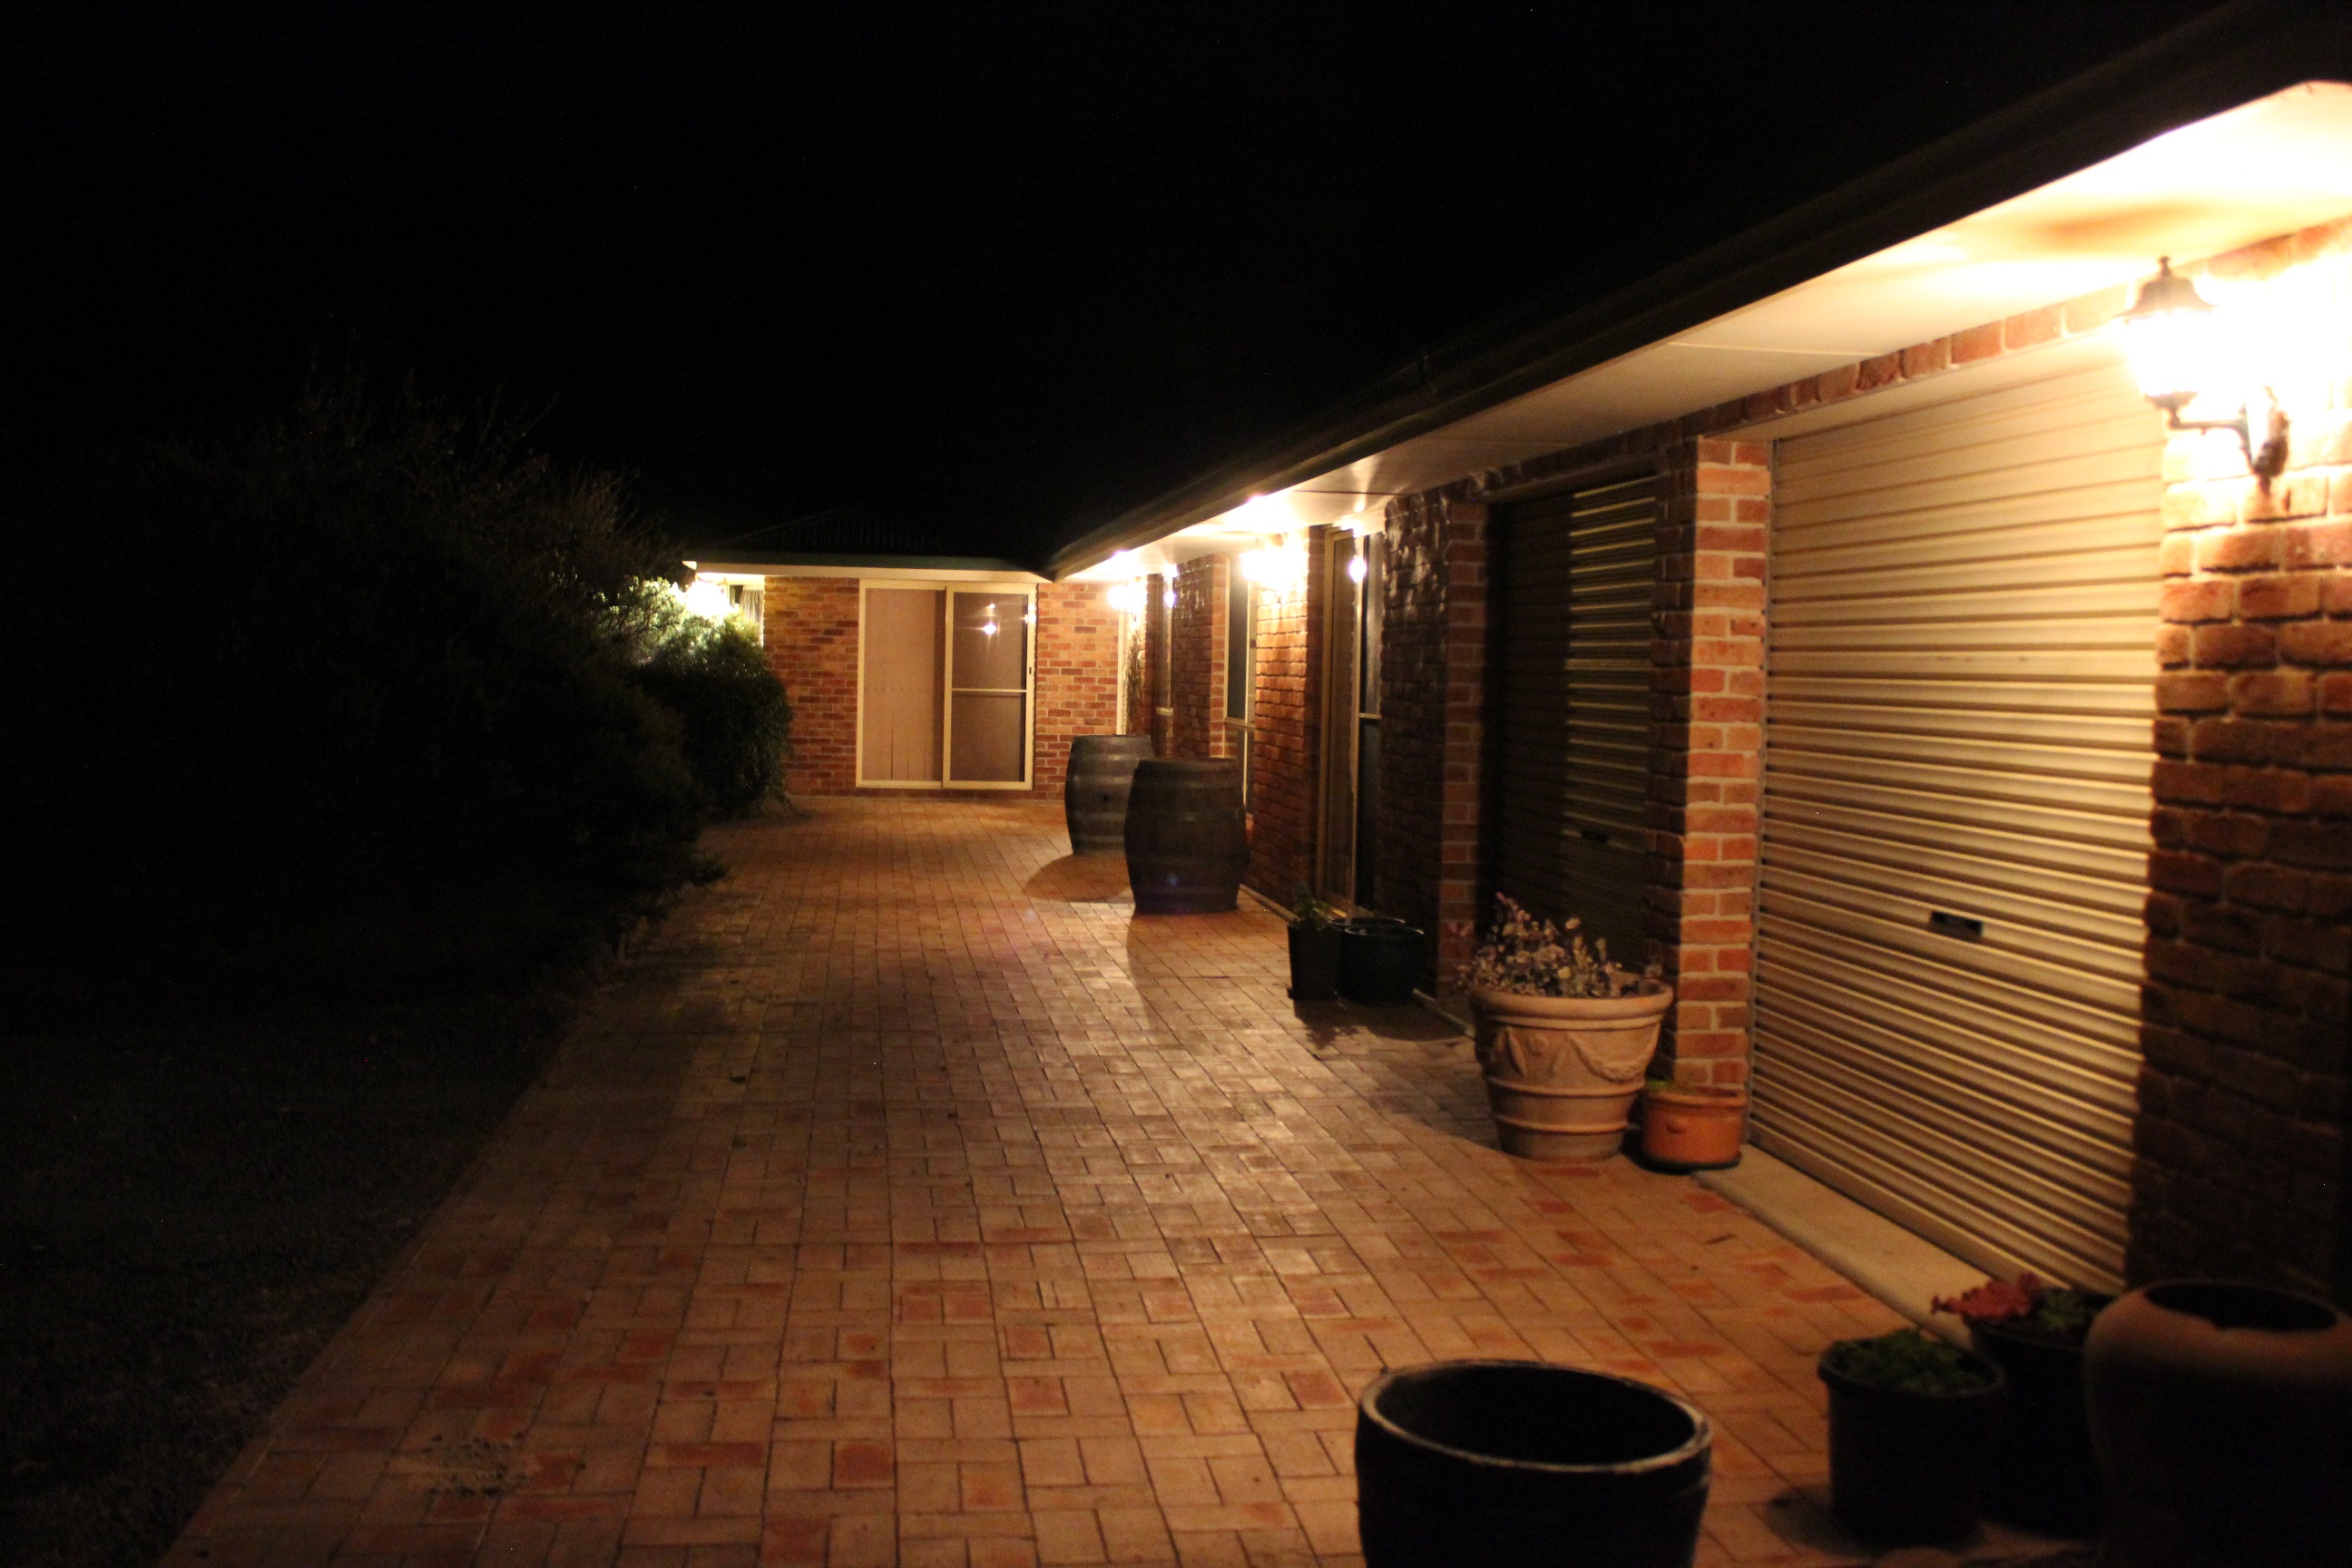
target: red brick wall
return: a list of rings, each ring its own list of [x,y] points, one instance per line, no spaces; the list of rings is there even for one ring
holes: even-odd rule
[[[1147,641],[1148,616],[1125,616],[1120,643],[1121,715],[1123,719],[1122,732],[1133,735],[1148,735],[1152,732]]]
[[[1228,562],[1221,556],[1198,558],[1179,567],[1176,580],[1177,604],[1171,616],[1173,711],[1160,753],[1166,756],[1212,758],[1232,755],[1229,731],[1224,723]]]
[[[2236,252],[2200,269],[2217,289],[2254,285],[2313,305],[2306,330],[2336,345],[2333,363],[2278,391],[2294,421],[2288,471],[2266,489],[2251,479],[2232,436],[2178,434],[2167,452],[2154,826],[2137,1163],[2128,1270],[2134,1279],[2188,1273],[2252,1274],[2352,1297],[2352,1153],[2344,1131],[2352,1080],[2352,367],[2340,301],[2352,298],[2352,222]]]
[[[1153,574],[1146,579],[1147,612],[1144,617],[1143,692],[1144,731],[1153,736],[1156,755],[1166,757],[1175,756],[1171,712],[1161,712],[1159,700],[1162,686],[1160,672],[1172,661],[1172,609],[1165,618],[1158,612],[1163,597],[1173,590],[1173,576]]]
[[[2151,900],[2129,1274],[2251,1273],[2352,1295],[2352,368],[2341,350],[2285,400],[2294,428],[2289,472],[2266,493],[2247,478],[2232,437],[2181,436],[2168,456],[2164,593]],[[1483,715],[1465,692],[1447,689],[1448,519],[1540,479],[1646,455],[1668,479],[1654,659],[1653,932],[1682,992],[1668,1037],[1685,1076],[1727,1082],[1746,1076],[1759,783],[1764,551],[1770,521],[1769,452],[1738,428],[2105,327],[2131,297],[2119,287],[2018,315],[1392,504],[1381,905],[1423,920],[1437,908],[1459,822],[1448,741]],[[2220,258],[2207,268],[2221,285],[2278,279],[2315,312],[2305,335],[2340,345],[2352,289],[2352,219]]]
[[[1486,635],[1483,503],[1583,471],[1654,463],[1665,480],[1653,658],[1654,756],[1650,857],[1652,951],[1680,992],[1663,1040],[1683,1076],[1703,1081],[1742,1082],[1748,1072],[1760,755],[1765,546],[1770,514],[1769,447],[1732,438],[1742,426],[1853,397],[2104,326],[2126,304],[2127,290],[2111,289],[1968,331],[1400,500],[1391,507],[1389,651],[1384,676],[1381,909],[1438,926],[1445,979],[1456,953],[1467,954],[1483,890],[1475,866],[1481,800],[1476,776],[1486,710],[1481,659]]]
[[[763,640],[769,662],[783,684],[793,709],[788,789],[796,794],[823,795],[850,792],[856,782],[860,593],[856,579],[769,576],[763,596]]]
[[[1032,776],[1035,791],[1058,795],[1065,784],[1071,739],[1076,735],[1114,733],[1118,729],[1123,617],[1108,604],[1106,584],[1040,584],[1037,597],[1034,757]]]
[[[1461,906],[1461,888],[1446,885],[1446,867],[1461,864],[1461,833],[1448,816],[1466,789],[1473,805],[1469,853],[1476,839],[1475,758],[1467,779],[1449,776],[1451,721],[1477,724],[1477,702],[1465,716],[1451,713],[1448,696],[1462,696],[1445,667],[1451,643],[1451,546],[1458,526],[1484,546],[1484,507],[1434,491],[1390,502],[1381,587],[1381,812],[1371,908],[1429,931],[1440,986],[1448,984],[1454,955],[1447,952],[1443,922]]]
[[[1667,455],[1653,651],[1653,739],[1649,847],[1653,945],[1678,992],[1664,1041],[1679,1079],[1690,1082],[1738,1085],[1748,1079],[1760,802],[1766,549],[1770,502],[1771,455],[1769,444],[1704,438],[1678,445]]]
[[[1320,700],[1325,564],[1329,530],[1318,526],[1307,534],[1305,576],[1299,583],[1260,587],[1256,600],[1257,647],[1254,678],[1249,796],[1254,832],[1248,885],[1285,904],[1311,876],[1315,839],[1318,757],[1316,737]]]
[[[856,784],[859,583],[851,577],[768,577],[762,618],[766,653],[793,704],[793,759],[787,779],[791,792],[804,795],[904,795],[904,788],[860,790]],[[1058,795],[1065,780],[1070,739],[1076,734],[1113,732],[1117,722],[1120,616],[1108,606],[1102,584],[1039,584],[1036,639],[1036,717],[1032,776],[1034,794]],[[1019,791],[971,791],[974,798],[1001,798]]]

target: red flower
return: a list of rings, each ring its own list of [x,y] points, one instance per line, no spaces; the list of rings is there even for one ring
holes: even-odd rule
[[[2004,1321],[2026,1317],[2033,1312],[2046,1286],[2032,1272],[2023,1272],[2013,1282],[1994,1278],[1955,1299],[1936,1298],[1931,1304],[1934,1311],[1955,1313],[1969,1322]]]

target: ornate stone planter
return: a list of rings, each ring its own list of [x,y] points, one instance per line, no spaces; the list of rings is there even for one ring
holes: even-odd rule
[[[1642,993],[1616,998],[1562,998],[1472,989],[1478,1056],[1504,1152],[1527,1159],[1595,1162],[1618,1153],[1674,993],[1664,982],[1644,981]]]

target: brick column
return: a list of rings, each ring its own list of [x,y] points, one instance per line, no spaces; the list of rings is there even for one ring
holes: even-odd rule
[[[1160,612],[1162,597],[1172,590],[1174,576],[1153,574],[1146,577],[1146,606],[1141,637],[1144,647],[1142,658],[1143,701],[1140,731],[1152,736],[1156,754],[1164,758],[1175,755],[1170,723],[1159,711],[1159,695],[1161,689],[1160,671],[1172,658],[1172,610],[1163,621]],[[1156,626],[1167,628],[1155,633]]]
[[[1207,556],[1181,565],[1176,579],[1177,603],[1171,616],[1172,671],[1171,705],[1174,710],[1163,755],[1196,758],[1218,758],[1230,754],[1229,735],[1223,721],[1226,667],[1225,628],[1229,564],[1223,557]]]
[[[1317,527],[1307,532],[1306,576],[1297,584],[1259,587],[1256,603],[1257,649],[1253,679],[1250,809],[1255,825],[1248,884],[1278,901],[1288,903],[1299,884],[1310,880],[1318,787],[1317,725],[1320,690],[1322,582],[1328,528]]]
[[[2340,350],[2324,382],[2281,391],[2294,424],[2288,472],[2266,491],[2247,478],[2233,437],[2178,435],[2166,452],[2154,828],[2129,1274],[2135,1280],[2198,1271],[2244,1275],[2352,1296],[2352,1155],[2345,1131],[2352,1049],[2352,369]],[[2342,300],[2352,275],[2342,226],[2223,258],[2214,274]]]
[[[1489,506],[1482,502],[1450,498],[1444,505],[1444,542],[1446,573],[1443,679],[1444,721],[1434,958],[1439,989],[1456,990],[1455,971],[1468,961],[1475,948],[1483,891],[1483,789],[1487,707],[1486,671],[1490,631],[1488,556]]]
[[[1732,1085],[1748,1079],[1760,792],[1766,552],[1771,494],[1770,447],[1764,443],[1704,438],[1682,444],[1665,454],[1653,664],[1653,770],[1648,840],[1652,882],[1650,936],[1678,994],[1664,1039],[1683,1081]]]
[[[1445,500],[1434,492],[1399,499],[1388,508],[1381,576],[1383,642],[1381,668],[1381,747],[1375,887],[1358,897],[1376,910],[1436,929],[1442,858],[1439,840],[1444,817],[1445,738],[1448,720],[1444,671],[1446,610]]]

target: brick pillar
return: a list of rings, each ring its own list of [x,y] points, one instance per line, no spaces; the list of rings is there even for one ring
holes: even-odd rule
[[[1174,710],[1162,755],[1196,758],[1217,758],[1230,755],[1229,733],[1224,722],[1228,561],[1209,555],[1181,565],[1176,577],[1177,604],[1171,616],[1172,670],[1171,704]]]
[[[1160,613],[1162,597],[1173,590],[1173,576],[1152,574],[1146,578],[1146,613],[1143,618],[1142,641],[1143,698],[1141,731],[1153,737],[1155,753],[1162,758],[1175,755],[1169,718],[1160,712],[1160,670],[1169,668],[1172,656],[1172,609],[1164,619]]]
[[[1744,1084],[1748,1075],[1755,902],[1759,822],[1766,550],[1771,495],[1770,447],[1765,443],[1707,438],[1682,444],[1666,454],[1654,643],[1652,780],[1649,832],[1652,945],[1678,993],[1663,1041],[1685,1082]]]
[[[1328,529],[1318,526],[1307,532],[1306,577],[1295,584],[1260,585],[1256,599],[1257,647],[1253,691],[1249,807],[1255,825],[1248,884],[1271,898],[1287,903],[1299,885],[1310,879],[1319,782],[1317,723],[1320,696],[1322,580]]]
[[[1040,584],[1036,597],[1034,753],[1031,782],[1037,792],[1058,794],[1066,781],[1070,743],[1076,735],[1111,733],[1118,718],[1119,672],[1123,643],[1122,616],[1108,605],[1106,590],[1100,584]]]
[[[2167,450],[2153,830],[2137,1154],[2127,1274],[2134,1279],[2206,1272],[2264,1278],[2352,1298],[2352,1156],[2345,1129],[2352,1057],[2352,368],[2341,353],[2308,387],[2279,388],[2294,424],[2288,472],[2266,491],[2246,478],[2239,447],[2229,435],[2176,436]],[[2352,283],[2352,250],[2342,226],[2225,258],[2212,271],[2252,284],[2342,299]]]
[[[1381,666],[1381,747],[1375,887],[1358,897],[1378,911],[1436,929],[1442,860],[1440,829],[1444,818],[1447,713],[1444,661],[1447,606],[1444,499],[1434,493],[1398,499],[1388,509],[1381,574],[1383,644]]]
[[[1486,671],[1490,631],[1488,556],[1489,508],[1481,502],[1449,498],[1443,510],[1445,580],[1443,682],[1444,720],[1434,957],[1438,986],[1448,991],[1457,989],[1454,975],[1474,952],[1481,910],[1484,762],[1487,705]]]

